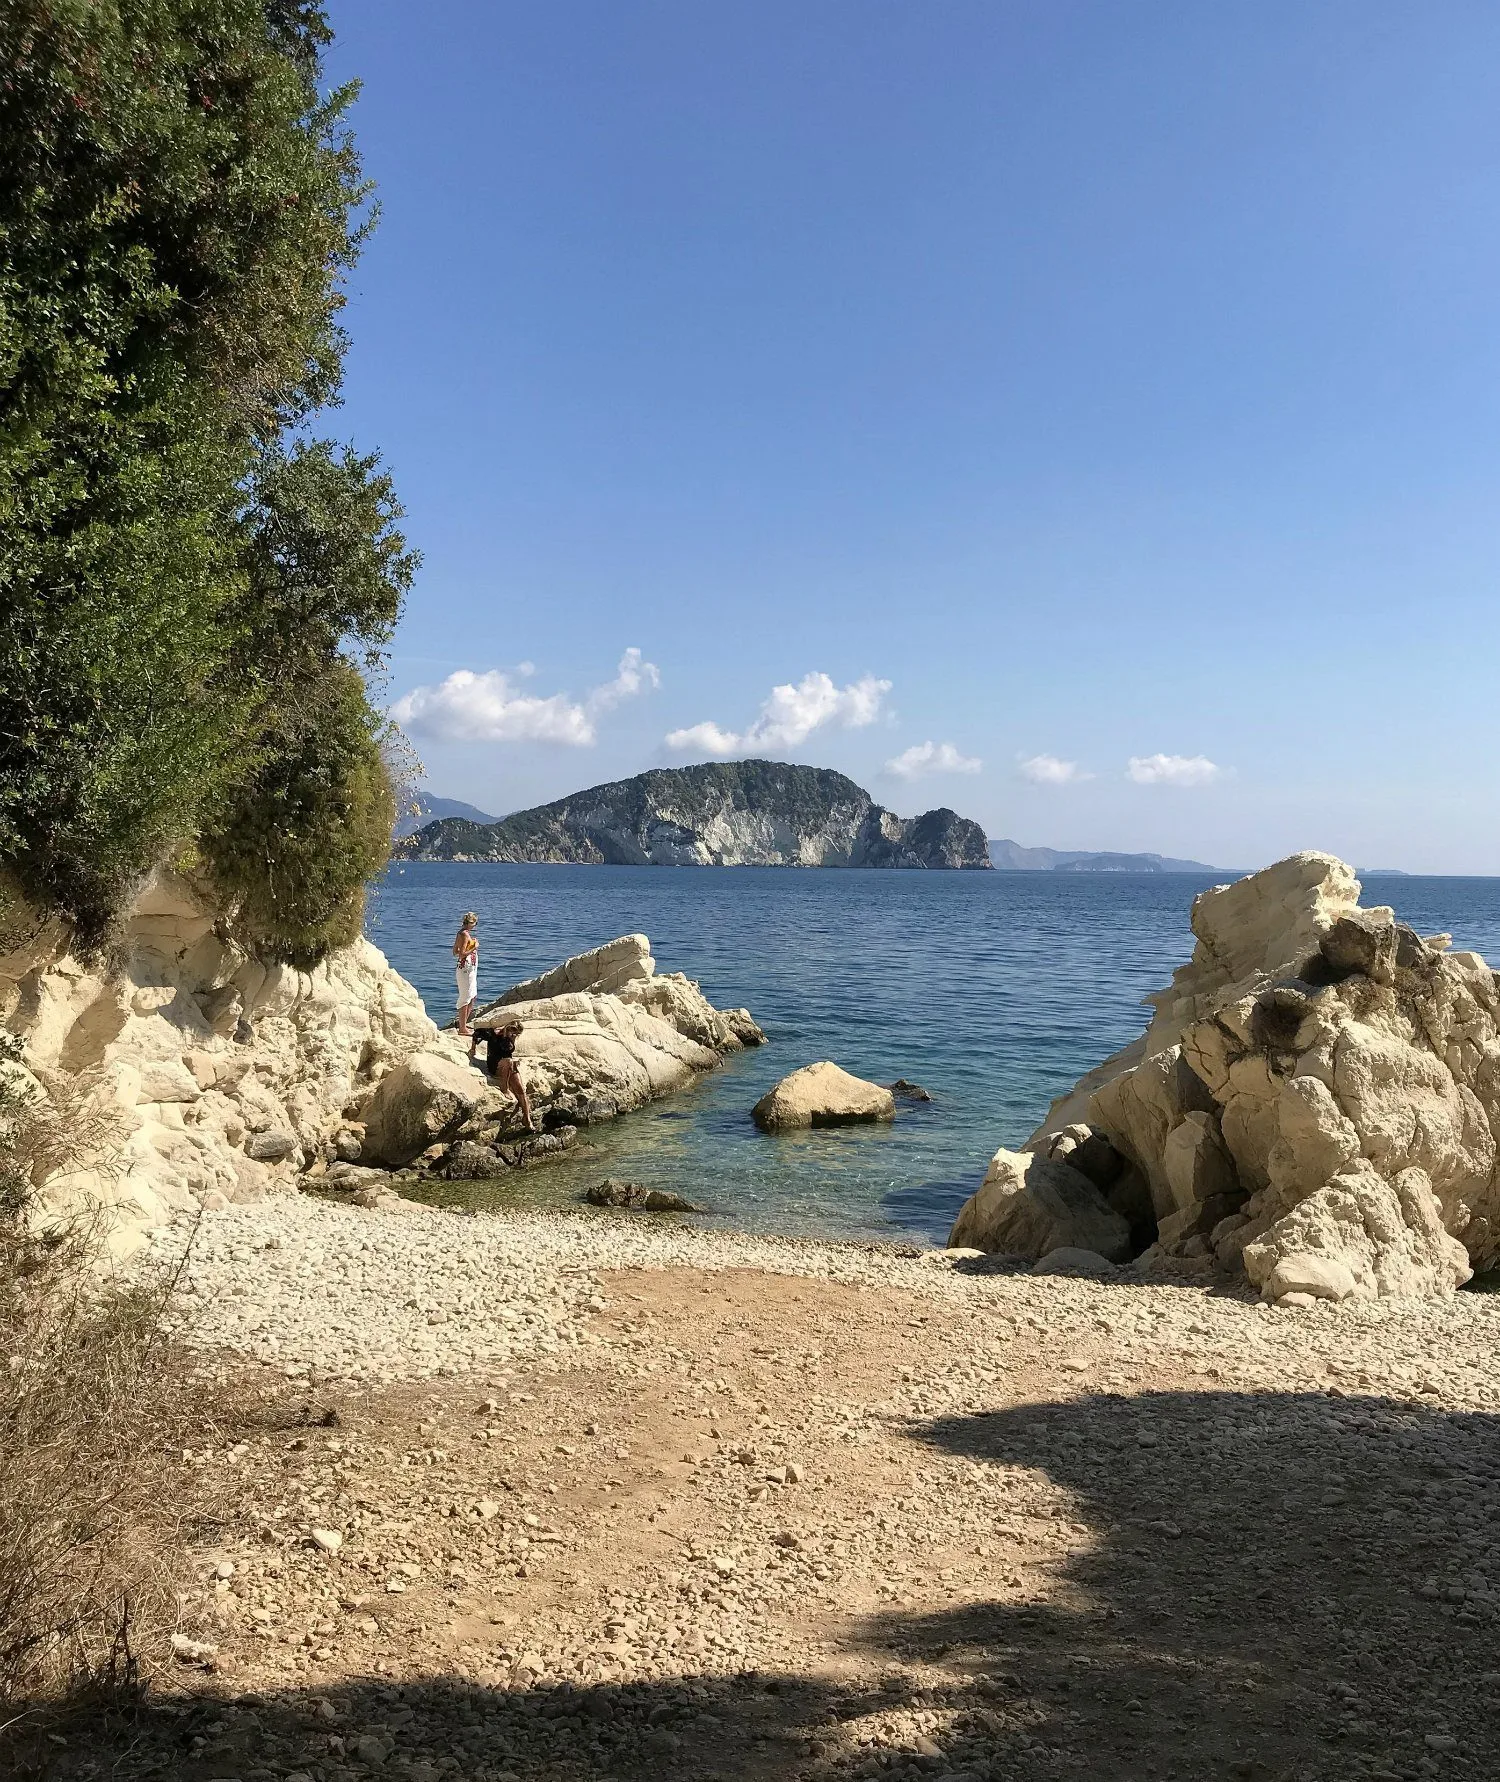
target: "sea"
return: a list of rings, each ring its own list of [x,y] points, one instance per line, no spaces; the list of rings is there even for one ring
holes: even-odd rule
[[[683,1093],[585,1132],[567,1157],[495,1183],[441,1185],[430,1196],[476,1206],[575,1206],[588,1187],[609,1176],[678,1192],[705,1209],[700,1222],[762,1233],[939,1244],[997,1148],[1019,1145],[1079,1076],[1143,1031],[1152,1010],[1142,1004],[1192,953],[1191,900],[1215,879],[1182,874],[605,867],[396,862],[371,891],[366,929],[442,1024],[453,1017],[452,939],[461,913],[480,914],[481,999],[623,933],[646,933],[660,972],[685,971],[718,1007],[746,1006],[769,1035],[769,1045],[735,1055]],[[751,1106],[783,1074],[824,1057],[877,1083],[904,1077],[929,1090],[931,1102],[900,1101],[894,1123],[766,1136],[751,1123]],[[1500,879],[1367,875],[1364,904],[1387,903],[1422,933],[1452,932],[1455,943],[1500,962]]]

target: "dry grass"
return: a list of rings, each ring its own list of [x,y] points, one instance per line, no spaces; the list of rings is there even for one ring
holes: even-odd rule
[[[12,1052],[0,1066],[0,1732],[78,1695],[137,1687],[168,1652],[177,1609],[175,1558],[182,1548],[181,1454],[188,1427],[204,1422],[162,1321],[170,1286],[122,1286],[101,1269],[101,1227],[97,1214],[60,1215],[41,1206],[38,1189],[50,1174],[96,1157],[110,1137],[110,1109],[86,1083],[58,1084],[43,1098]]]

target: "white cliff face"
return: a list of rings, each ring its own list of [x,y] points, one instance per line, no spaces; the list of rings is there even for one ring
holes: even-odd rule
[[[1055,1105],[1026,1150],[1087,1168],[1097,1198],[1134,1221],[1154,1223],[1162,1250],[1245,1273],[1270,1299],[1443,1294],[1500,1260],[1500,1193],[1494,1132],[1500,1120],[1500,1004],[1496,976],[1476,954],[1447,952],[1447,936],[1423,940],[1385,908],[1359,909],[1359,886],[1348,866],[1328,855],[1304,853],[1196,900],[1194,957],[1153,1000],[1157,1012],[1143,1038],[1095,1070]],[[956,1228],[976,1243],[972,1200]]]
[[[415,990],[366,939],[338,951],[311,972],[263,962],[221,937],[215,917],[187,881],[163,871],[145,885],[108,970],[74,959],[59,921],[14,919],[0,959],[0,1023],[25,1042],[25,1064],[43,1090],[81,1078],[114,1107],[119,1136],[107,1152],[46,1182],[43,1197],[59,1209],[99,1208],[106,1214],[116,1255],[129,1254],[145,1231],[180,1211],[256,1200],[275,1187],[294,1188],[300,1168],[329,1154],[330,1141],[340,1134],[346,1155],[370,1121],[373,1152],[381,1130],[436,1129],[502,1097],[467,1061],[465,1043],[436,1029]],[[686,977],[656,977],[646,937],[634,935],[560,967],[505,1010],[525,1023],[517,1060],[538,1109],[601,1119],[686,1085],[729,1050],[764,1038],[745,1011],[718,1012]]]
[[[46,1193],[59,1204],[94,1202],[114,1213],[116,1251],[128,1251],[146,1228],[180,1209],[255,1199],[293,1171],[394,1059],[437,1039],[415,990],[363,939],[310,972],[258,961],[216,933],[213,916],[187,882],[165,871],[154,876],[136,902],[110,970],[83,964],[69,953],[67,929],[51,920],[0,958],[0,1013],[7,1029],[25,1040],[25,1062],[41,1084],[84,1074],[118,1109],[119,1144],[95,1166],[49,1182]]]

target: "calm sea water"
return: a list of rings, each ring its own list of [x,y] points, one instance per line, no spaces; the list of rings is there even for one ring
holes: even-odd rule
[[[660,971],[686,971],[718,1006],[746,1005],[770,1035],[769,1046],[737,1056],[688,1092],[586,1133],[580,1153],[502,1186],[454,1184],[453,1197],[504,1204],[568,1204],[607,1174],[685,1193],[722,1225],[786,1233],[940,1241],[995,1148],[1024,1140],[1058,1092],[1145,1027],[1144,994],[1163,986],[1191,951],[1190,901],[1210,880],[1177,875],[677,869],[412,863],[394,866],[371,895],[368,931],[443,1023],[453,1015],[452,936],[464,909],[480,913],[482,998],[621,933],[648,934]],[[823,1057],[877,1082],[905,1076],[930,1090],[932,1104],[900,1103],[894,1125],[768,1136],[751,1124],[750,1107],[780,1075]],[[1456,943],[1500,961],[1500,879],[1367,877],[1363,902],[1388,903],[1422,932],[1452,930]]]

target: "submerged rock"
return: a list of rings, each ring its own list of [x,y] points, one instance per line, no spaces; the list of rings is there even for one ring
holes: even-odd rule
[[[1193,903],[1194,954],[1167,989],[1148,999],[1156,1012],[1145,1035],[1080,1080],[1026,1144],[1096,1185],[1121,1162],[1107,1195],[1135,1179],[1149,1204],[1160,1254],[1203,1258],[1248,1277],[1271,1302],[1445,1294],[1500,1259],[1500,1180],[1494,1131],[1500,1124],[1500,996],[1495,975],[1476,953],[1447,951],[1448,936],[1425,940],[1384,907],[1363,909],[1352,869],[1328,854],[1301,853],[1240,881],[1205,892]],[[983,1187],[959,1214],[953,1242],[976,1240]],[[1018,1211],[996,1235],[1011,1239]]]
[[[585,1197],[589,1203],[598,1206],[634,1208],[647,1211],[698,1212],[703,1210],[683,1197],[674,1193],[616,1179],[610,1178],[588,1190]]]
[[[893,1119],[895,1111],[892,1091],[854,1076],[828,1060],[805,1066],[782,1079],[753,1107],[752,1117],[763,1130],[774,1131]]]
[[[922,1086],[903,1078],[899,1078],[888,1086],[891,1094],[895,1097],[916,1102],[929,1103],[933,1100],[932,1095]]]

